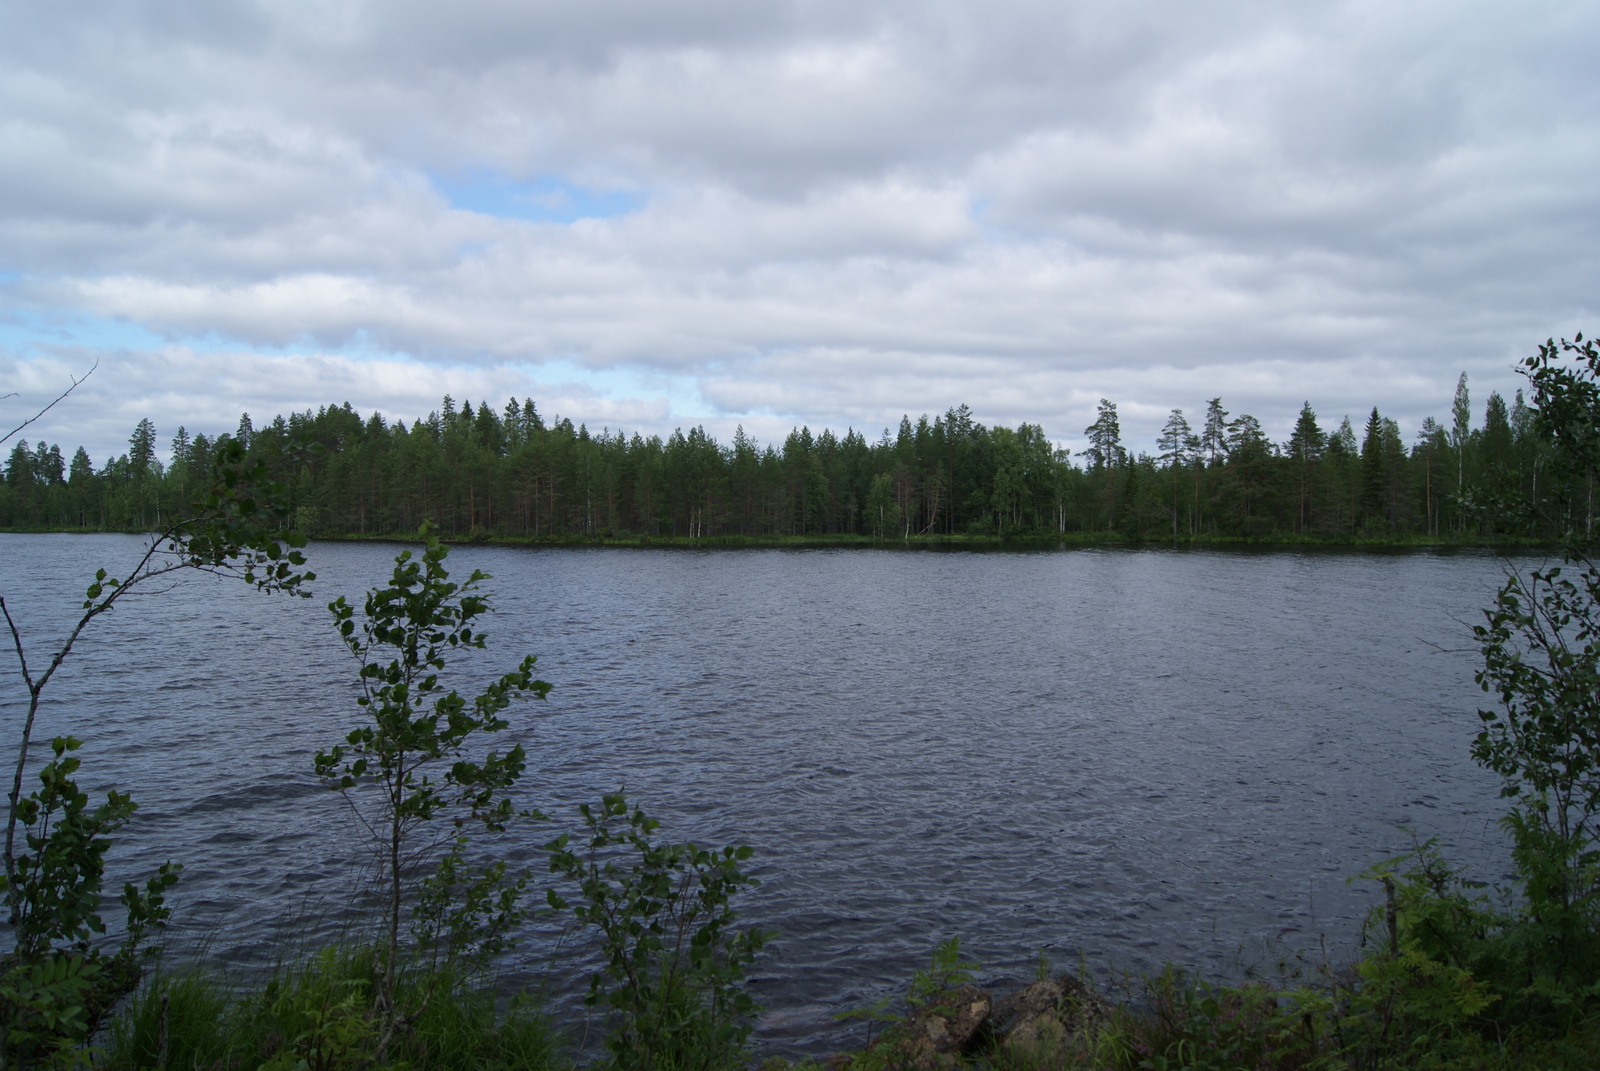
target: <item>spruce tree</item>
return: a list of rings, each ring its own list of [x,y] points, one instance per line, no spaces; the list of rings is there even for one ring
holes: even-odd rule
[[[1375,406],[1369,417],[1361,447],[1361,500],[1362,522],[1369,529],[1383,518],[1387,484],[1385,438],[1385,429],[1383,419]]]

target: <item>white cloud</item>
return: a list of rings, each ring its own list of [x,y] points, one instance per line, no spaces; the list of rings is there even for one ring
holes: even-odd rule
[[[651,431],[700,420],[722,435],[738,422],[771,437],[798,423],[866,428],[966,402],[985,420],[1040,421],[1056,439],[1075,440],[1102,395],[1121,403],[1128,436],[1149,440],[1172,405],[1196,412],[1211,395],[1285,433],[1304,398],[1329,419],[1377,406],[1409,423],[1445,410],[1456,375],[1514,390],[1509,364],[1545,336],[1589,328],[1596,309],[1600,84],[1581,48],[1600,28],[1591,5],[1346,4],[1301,10],[1260,3],[783,3],[635,0],[590,5],[481,3],[234,4],[23,9],[0,48],[0,304],[5,374],[31,390],[105,354],[92,392],[96,441],[115,444],[143,414],[166,429],[348,399],[360,409],[432,408],[438,397],[534,393],[545,410]],[[625,191],[638,209],[565,225],[453,210],[431,176],[476,171],[552,187]],[[121,324],[122,342],[49,324]]]

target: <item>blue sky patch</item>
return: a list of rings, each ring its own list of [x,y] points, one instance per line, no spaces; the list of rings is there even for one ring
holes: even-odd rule
[[[145,350],[159,347],[168,340],[137,324],[121,319],[88,315],[65,316],[57,315],[46,316],[29,310],[0,310],[0,344],[20,352],[35,352],[55,346],[78,346],[104,350]]]
[[[707,411],[707,405],[700,392],[699,379],[691,374],[631,366],[590,367],[572,358],[561,358],[535,363],[525,363],[520,366],[542,387],[570,384],[591,390],[598,396],[615,400],[664,398],[674,413],[680,415]]]
[[[642,194],[626,191],[593,189],[577,185],[556,177],[546,177],[527,182],[517,181],[499,172],[485,169],[475,169],[456,175],[430,175],[434,187],[457,209],[500,218],[511,218],[542,222],[569,223],[586,218],[610,218],[630,213],[642,207],[646,199]]]
[[[339,344],[324,344],[309,337],[281,344],[253,342],[221,332],[210,331],[194,334],[163,334],[126,319],[88,314],[66,315],[43,315],[33,310],[0,308],[0,346],[20,356],[35,356],[60,347],[81,347],[100,352],[146,352],[177,344],[199,354],[227,354],[246,353],[264,356],[290,356],[309,352],[338,355],[358,361],[410,358],[377,344],[364,329]]]

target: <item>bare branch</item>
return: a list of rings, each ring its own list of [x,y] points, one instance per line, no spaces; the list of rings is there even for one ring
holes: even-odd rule
[[[0,596],[0,611],[4,616],[12,637],[24,682],[31,693],[34,688],[34,682],[28,667],[20,634],[6,605],[3,596]]]
[[[70,386],[42,409],[10,431],[0,436],[0,444],[10,438],[41,417],[58,403],[68,396],[98,368],[98,360],[82,377],[73,378]],[[16,396],[14,392],[3,397]]]
[[[43,689],[70,654],[80,635],[96,617],[112,609],[120,598],[141,583],[181,568],[181,563],[152,564],[160,548],[184,522],[180,522],[151,540],[126,580],[107,579],[102,586],[110,590],[96,599],[86,600],[84,612],[36,681],[31,677],[24,659],[20,636],[6,607],[5,612],[30,696],[28,710],[20,735],[17,760],[8,801],[4,849],[4,860],[8,880],[15,881],[15,834],[18,818],[18,805],[31,742],[31,737]]]
[[[1468,647],[1464,648],[1450,648],[1420,636],[1415,641],[1431,649],[1436,653],[1447,654],[1464,654],[1477,653],[1477,648]]]

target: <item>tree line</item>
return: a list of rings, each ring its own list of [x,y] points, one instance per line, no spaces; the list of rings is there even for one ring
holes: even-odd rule
[[[1511,404],[1493,392],[1475,423],[1465,373],[1458,382],[1448,425],[1429,417],[1408,443],[1396,421],[1373,409],[1358,430],[1347,417],[1329,431],[1306,402],[1287,442],[1273,443],[1253,415],[1233,415],[1214,397],[1192,423],[1180,408],[1171,411],[1152,454],[1124,447],[1115,403],[1102,398],[1081,456],[1056,447],[1038,424],[984,426],[965,405],[886,429],[873,441],[857,431],[795,429],[780,443],[761,444],[740,430],[724,445],[699,426],[664,437],[591,430],[566,418],[546,422],[531,399],[512,399],[501,409],[446,397],[439,409],[409,425],[342,405],[278,416],[258,430],[246,413],[232,434],[213,437],[179,428],[162,463],[156,427],[146,418],[134,428],[127,451],[96,468],[82,446],[67,460],[59,445],[18,440],[7,460],[0,495],[0,528],[149,529],[185,512],[221,441],[236,440],[290,488],[296,527],[309,535],[385,536],[410,533],[429,520],[446,536],[555,538],[845,536],[876,538],[1112,534],[1135,538],[1365,539],[1534,537],[1592,526],[1592,478],[1557,477],[1548,471],[1550,445],[1535,430],[1537,415],[1518,390]]]

